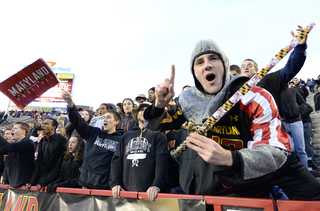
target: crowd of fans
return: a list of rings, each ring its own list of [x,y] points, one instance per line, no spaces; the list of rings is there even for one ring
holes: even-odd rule
[[[313,109],[306,101],[308,94],[318,92],[314,95],[315,111],[320,112],[320,75],[317,80],[309,79],[305,82],[292,77],[301,69],[305,58],[295,54],[304,54],[306,46],[305,41],[299,44],[288,61],[286,67],[268,76],[249,94],[255,100],[241,101],[240,106],[230,110],[230,120],[222,119],[222,124],[208,131],[213,133],[202,136],[195,134],[188,136],[188,129],[179,129],[186,120],[194,119],[197,125],[203,122],[203,113],[208,111],[207,105],[217,106],[222,104],[212,100],[225,100],[221,93],[229,96],[232,89],[227,90],[229,83],[238,87],[258,72],[258,65],[251,59],[245,59],[241,66],[229,65],[227,58],[217,44],[211,41],[202,41],[196,45],[192,58],[192,73],[195,80],[195,87],[184,86],[179,97],[173,100],[174,66],[170,78],[163,83],[149,89],[148,96],[139,93],[135,99],[126,98],[120,103],[102,103],[94,113],[89,110],[79,110],[74,102],[70,93],[63,91],[62,96],[67,103],[67,114],[48,114],[42,116],[22,111],[19,115],[30,115],[38,118],[27,122],[15,122],[12,128],[8,128],[0,139],[2,183],[17,187],[24,185],[26,190],[35,185],[38,190],[46,186],[48,192],[55,192],[58,187],[67,187],[111,190],[116,199],[121,191],[146,191],[150,200],[154,200],[159,192],[257,197],[268,197],[272,192],[271,188],[277,187],[277,191],[282,191],[282,198],[310,200],[319,200],[319,192],[303,189],[300,184],[295,183],[296,178],[301,179],[306,188],[318,188],[319,184],[307,169],[318,170],[310,145],[311,137],[311,123],[310,114]],[[189,147],[178,160],[172,159],[169,153],[187,138]],[[215,72],[202,77],[202,65],[206,65],[203,70],[210,71],[212,67],[222,68],[222,74]],[[288,168],[295,175],[289,185],[284,185],[288,180]],[[261,96],[268,100],[268,110],[259,100]],[[289,65],[292,60],[302,63],[301,67]],[[218,89],[210,84],[216,80],[221,80]],[[263,118],[267,119],[268,125],[261,122]],[[268,143],[261,139],[268,135]],[[259,167],[261,162],[271,165]],[[274,87],[267,86],[273,80]],[[7,114],[2,113],[0,117],[4,119]],[[313,158],[308,164],[307,157]],[[254,187],[264,183],[260,188]],[[270,116],[266,115],[270,109]],[[277,127],[270,127],[274,123]]]

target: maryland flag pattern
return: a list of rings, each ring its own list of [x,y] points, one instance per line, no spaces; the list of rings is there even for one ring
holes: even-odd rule
[[[288,52],[288,50],[284,48],[282,48],[275,57],[279,60],[280,60],[286,56]]]
[[[243,95],[244,95],[252,88],[246,83],[240,88],[239,92]]]
[[[231,103],[229,99],[228,101],[223,104],[222,107],[225,111],[229,111],[234,105],[232,102]]]
[[[209,119],[208,118],[206,122],[205,122],[207,125],[209,129],[219,120],[215,119],[212,115]],[[231,106],[230,110],[232,108]]]
[[[309,30],[305,28],[304,29],[300,31],[300,32],[296,37],[300,42],[309,32]]]
[[[257,74],[257,76],[261,79],[268,73],[269,69],[266,67],[262,68]]]

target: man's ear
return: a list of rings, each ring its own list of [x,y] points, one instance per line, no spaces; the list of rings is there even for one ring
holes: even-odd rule
[[[22,130],[24,131],[24,137],[27,137],[28,134],[26,130]]]
[[[116,120],[116,127],[120,124],[120,120]]]

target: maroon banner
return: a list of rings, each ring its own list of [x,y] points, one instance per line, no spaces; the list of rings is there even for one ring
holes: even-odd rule
[[[35,99],[39,97],[49,89],[55,86],[59,82],[56,76],[51,69],[41,57],[40,59],[22,69],[22,70],[8,78],[0,84],[0,91],[16,104],[19,109],[22,109]]]

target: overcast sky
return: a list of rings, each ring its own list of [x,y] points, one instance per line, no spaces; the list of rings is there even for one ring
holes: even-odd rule
[[[291,39],[290,30],[296,30],[298,24],[305,27],[314,21],[317,25],[308,37],[307,61],[298,76],[305,80],[309,77],[316,78],[320,73],[319,63],[320,59],[320,0],[290,0],[278,1],[272,0],[264,1],[246,0],[240,1],[232,0],[228,1],[202,0],[191,1],[187,0],[156,0],[80,1],[60,0],[50,1],[1,1],[0,6],[1,31],[0,36],[0,66],[1,70],[0,82],[21,70],[24,66],[33,62],[39,58],[57,63],[56,66],[68,68],[76,75],[73,99],[76,104],[87,105],[97,108],[102,103],[117,103],[128,97],[133,98],[142,93],[147,95],[148,89],[163,81],[166,77],[170,77],[170,67],[173,63],[176,67],[175,92],[178,96],[183,86],[187,84],[193,85],[193,79],[190,70],[190,56],[196,42],[202,39],[213,39],[219,44],[229,58],[230,64],[240,65],[245,58],[253,58],[262,69],[280,49],[286,46]],[[9,99],[0,92],[0,111],[7,108]],[[272,70],[277,70],[284,66],[288,56],[287,57]]]

